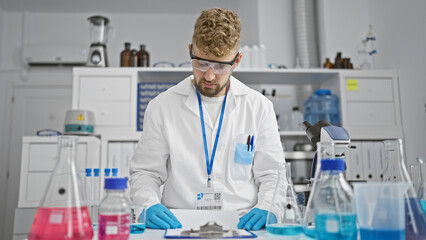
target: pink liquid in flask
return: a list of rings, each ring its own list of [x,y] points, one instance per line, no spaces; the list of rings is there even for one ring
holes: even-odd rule
[[[100,240],[126,240],[129,238],[130,230],[130,214],[124,214],[122,215],[99,215],[98,235]]]
[[[89,213],[87,206],[80,207],[82,208],[72,207],[68,208],[64,207],[40,207],[37,212],[28,237],[29,240],[37,240],[41,239],[52,240],[74,239],[77,240],[91,240],[93,237],[93,231]]]

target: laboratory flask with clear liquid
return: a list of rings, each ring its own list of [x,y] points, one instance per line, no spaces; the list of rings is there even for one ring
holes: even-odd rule
[[[291,163],[283,163],[278,166],[278,177],[272,201],[268,211],[266,222],[266,229],[268,232],[273,234],[291,236],[303,233],[302,222],[302,214],[297,202],[297,198],[291,178]]]
[[[407,240],[415,240],[426,239],[426,216],[423,212],[419,200],[415,191],[410,177],[406,168],[404,158],[403,143],[402,139],[397,139],[393,140],[384,140],[385,158],[386,163],[384,173],[384,182],[400,182],[407,183],[409,187],[405,195],[405,236]]]
[[[316,237],[320,240],[327,240],[331,239],[340,240],[357,240],[357,234],[356,216],[353,204],[354,194],[352,188],[345,180],[343,174],[345,170],[345,163],[343,158],[338,158],[325,159],[321,159],[321,179],[317,184],[315,194],[313,199],[315,214]]]
[[[302,221],[303,229],[305,235],[315,239],[316,234],[315,223],[315,212],[313,199],[317,189],[317,185],[320,180],[321,182],[321,159],[326,159],[331,158],[335,156],[334,147],[334,143],[330,142],[317,142],[317,150],[314,158],[316,158],[316,164],[315,168],[316,170],[314,176],[310,181],[311,189],[309,196],[308,201]]]
[[[352,206],[353,192],[350,186],[344,179],[343,174],[345,167],[345,163],[342,157],[337,158],[335,152],[335,144],[332,142],[321,142],[317,144],[316,161],[316,169],[314,177],[311,181],[312,186],[303,219],[303,230],[305,235],[312,238],[325,239],[357,239],[357,233],[355,212]]]
[[[89,240],[93,238],[93,232],[92,225],[88,208],[84,199],[84,193],[75,163],[77,141],[77,137],[73,136],[58,136],[58,156],[54,171],[51,176],[45,193],[40,206],[37,211],[28,236],[28,240],[42,239],[57,240],[68,239]]]

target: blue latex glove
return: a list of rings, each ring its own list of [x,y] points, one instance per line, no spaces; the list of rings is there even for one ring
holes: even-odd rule
[[[183,226],[182,225],[171,211],[163,205],[161,204],[157,204],[152,206],[147,210],[146,215],[146,227],[154,229],[173,229],[180,228]]]
[[[255,208],[251,210],[251,211],[240,218],[240,222],[238,224],[238,228],[241,229],[252,230],[256,231],[261,229],[266,224],[266,220],[268,212],[268,211],[257,208]],[[270,220],[272,221],[270,222],[278,222],[276,221],[276,217],[273,213],[269,216],[274,218]]]

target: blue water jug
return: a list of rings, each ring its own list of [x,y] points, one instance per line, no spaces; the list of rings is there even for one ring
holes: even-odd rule
[[[321,120],[325,120],[335,126],[341,126],[340,113],[339,100],[337,96],[332,94],[329,89],[319,89],[304,102],[304,109],[305,111],[304,116],[304,120],[312,123],[316,123]]]

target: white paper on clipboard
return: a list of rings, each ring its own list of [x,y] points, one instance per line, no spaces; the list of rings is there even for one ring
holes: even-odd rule
[[[237,225],[239,221],[238,211],[226,210],[218,211],[198,210],[172,209],[171,210],[172,212],[182,224],[182,228],[178,229],[168,229],[165,236],[179,236],[182,231],[193,229],[199,231],[200,225],[204,225],[210,221],[215,221],[217,224],[222,226],[224,230],[234,229],[238,231],[240,236],[251,236],[251,233],[241,229],[237,229]]]

